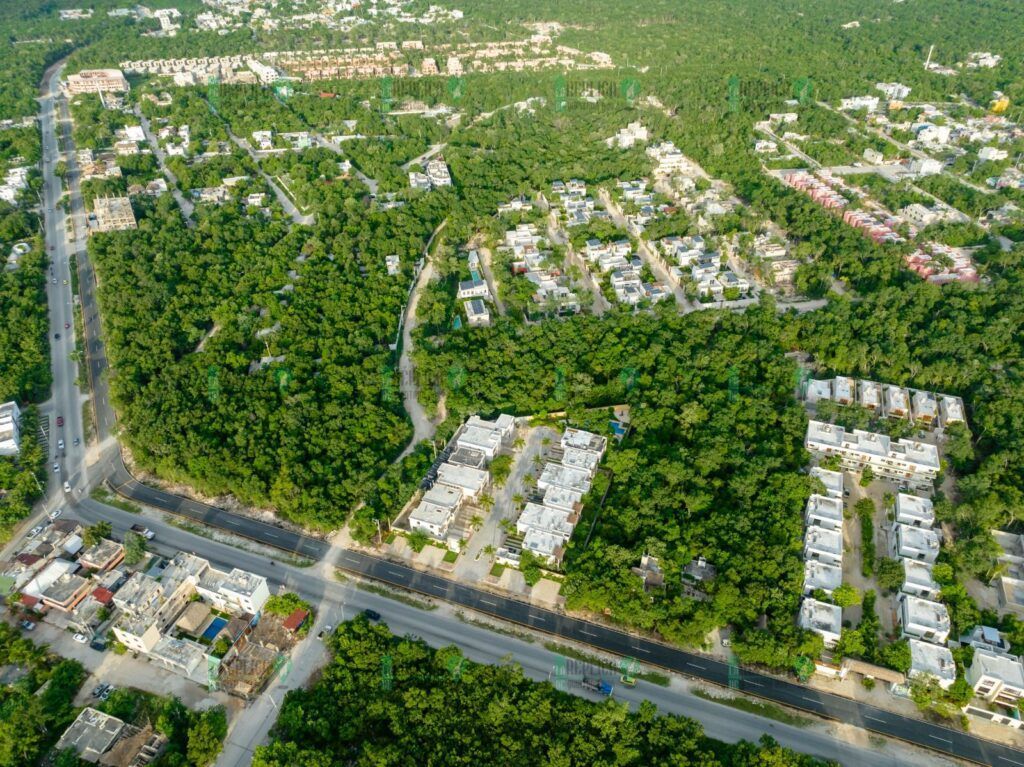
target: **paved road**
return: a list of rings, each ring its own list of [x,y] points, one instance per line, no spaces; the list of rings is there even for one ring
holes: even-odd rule
[[[353,583],[325,578],[313,568],[295,568],[279,563],[273,566],[265,557],[200,537],[149,517],[144,523],[157,534],[150,547],[164,555],[186,549],[220,567],[237,567],[266,574],[275,592],[282,584],[317,606],[317,621],[313,636],[325,625],[336,625],[367,607],[380,613],[394,634],[419,636],[434,647],[457,645],[470,660],[483,663],[501,663],[509,659],[523,667],[526,674],[537,681],[550,678],[556,658],[541,642],[529,642],[466,623],[444,607],[430,612],[354,587]],[[935,766],[935,759],[897,743],[887,743],[884,748],[868,748],[848,742],[831,728],[797,728],[703,700],[692,694],[686,681],[676,680],[669,689],[640,681],[633,690],[617,685],[614,696],[635,706],[648,699],[662,710],[693,718],[703,725],[708,736],[728,742],[746,740],[754,742],[767,733],[785,746],[844,764],[877,767]],[[294,657],[294,669],[286,681],[277,683],[236,719],[216,767],[248,767],[253,749],[266,739],[285,689],[297,687],[300,678],[323,657],[311,642]],[[104,519],[110,522],[118,537],[140,520],[138,516],[86,499],[70,513],[88,524]],[[568,691],[595,699],[576,685],[570,685]]]
[[[291,200],[262,168],[257,153],[248,142],[241,139],[234,134],[226,120],[225,127],[231,140],[240,148],[247,152],[261,176],[273,192],[279,203],[295,224],[304,225],[312,225],[315,220],[315,216],[311,214],[307,215],[302,214]]]
[[[434,270],[430,257],[430,252],[436,237],[443,231],[447,224],[446,218],[432,233],[423,250],[423,266],[408,302],[402,328],[401,352],[399,360],[400,387],[405,409],[413,424],[414,431],[409,443],[396,460],[400,460],[410,454],[421,441],[432,438],[436,430],[436,424],[428,417],[424,408],[418,398],[418,388],[415,378],[415,368],[411,356],[414,346],[412,334],[417,324],[417,313],[418,302],[423,290],[433,277]]]
[[[342,555],[340,565],[343,569],[396,586],[412,590],[562,638],[593,646],[616,655],[632,657],[645,664],[654,665],[721,685],[729,685],[730,667],[726,663],[642,638],[622,631],[570,617],[457,583],[401,565],[349,550]],[[881,734],[913,742],[953,756],[984,764],[1024,764],[1024,752],[918,719],[906,717],[889,711],[746,669],[739,669],[736,687],[741,691]]]

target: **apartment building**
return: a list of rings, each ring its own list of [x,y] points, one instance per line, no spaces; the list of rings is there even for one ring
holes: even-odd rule
[[[870,465],[875,474],[893,479],[909,479],[917,481],[933,481],[938,475],[940,468],[938,450],[934,445],[900,438],[895,442],[885,435],[857,430],[848,433],[842,426],[811,420],[808,424],[805,442],[806,449],[828,456],[838,455],[845,467],[859,472]]]
[[[924,676],[933,676],[943,689],[948,689],[956,679],[956,665],[951,652],[945,645],[936,644],[911,637],[908,641],[911,655],[911,664],[908,676],[912,678]]]
[[[16,402],[12,401],[0,405],[0,456],[15,456],[19,454],[21,441],[20,430],[20,410]]]
[[[814,525],[807,527],[805,534],[804,557],[805,561],[816,560],[836,566],[842,566],[843,543],[841,530]]]
[[[924,561],[906,558],[901,558],[902,565],[904,570],[904,582],[901,588],[903,593],[929,600],[937,600],[942,588],[934,579],[932,573],[932,565]]]
[[[804,594],[810,595],[819,590],[823,591],[827,594],[831,594],[833,590],[837,588],[843,583],[842,567],[817,560],[812,559],[805,562],[804,569]]]
[[[844,502],[839,498],[824,495],[812,494],[808,499],[805,510],[805,523],[809,526],[815,526],[835,530],[842,530]]]
[[[935,516],[932,501],[928,499],[904,493],[898,493],[895,500],[895,522],[899,524],[932,529],[935,523]]]
[[[895,524],[893,530],[893,553],[898,557],[922,561],[932,564],[936,561],[940,548],[940,541],[939,534],[934,530],[900,524]]]
[[[1024,695],[1024,668],[1019,657],[1009,654],[1000,653],[987,649],[975,648],[971,666],[966,670],[965,677],[975,691],[975,695],[989,702],[1015,708]]]
[[[125,92],[129,91],[129,85],[122,71],[118,69],[99,69],[95,70],[83,70],[76,74],[68,75],[65,82],[65,87],[68,93],[74,94],[113,92]]]
[[[842,500],[844,496],[844,481],[842,472],[831,471],[820,467],[813,467],[810,471],[810,476],[822,482],[825,487],[825,493],[828,497]]]
[[[203,572],[195,586],[196,591],[217,609],[235,614],[241,613],[258,614],[270,595],[266,578],[237,568],[227,572],[208,567]]]

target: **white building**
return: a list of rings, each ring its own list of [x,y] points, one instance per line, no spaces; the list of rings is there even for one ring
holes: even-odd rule
[[[824,638],[826,647],[833,647],[839,640],[842,628],[842,609],[838,606],[816,600],[806,596],[801,603],[799,618],[799,627],[813,631]]]
[[[987,649],[975,649],[971,666],[965,672],[966,681],[971,684],[977,696],[987,701],[1015,708],[1024,694],[1024,668],[1017,656],[995,652]]]
[[[463,491],[459,488],[444,484],[438,483],[428,490],[423,496],[418,506],[409,516],[409,524],[411,529],[420,530],[439,540],[443,540],[447,537],[448,529],[463,501]]]
[[[590,489],[591,481],[591,472],[555,463],[549,461],[545,466],[537,482],[537,489],[544,491],[551,487],[561,487],[584,495]]]
[[[204,571],[196,585],[196,591],[219,610],[235,614],[246,613],[253,615],[258,614],[270,595],[267,579],[263,576],[235,568],[228,572],[218,570],[211,567]]]
[[[919,640],[911,637],[908,641],[911,654],[911,664],[908,676],[912,678],[930,675],[935,678],[943,689],[948,689],[956,679],[956,666],[951,651],[945,646]]]
[[[831,471],[820,467],[815,467],[810,470],[810,476],[821,481],[825,487],[826,495],[832,498],[838,499],[842,499],[844,495],[844,481],[842,472]]]
[[[880,100],[877,96],[867,95],[841,99],[840,105],[840,109],[846,111],[851,111],[865,109],[870,112],[875,112],[878,108]]]
[[[806,528],[805,535],[804,557],[805,561],[816,560],[837,566],[842,566],[843,543],[842,531],[813,525]]]
[[[457,447],[473,450],[480,452],[489,460],[493,459],[502,446],[510,442],[515,429],[515,420],[513,416],[502,413],[495,421],[491,422],[482,419],[475,415],[470,417],[457,437],[456,442]]]
[[[857,430],[849,433],[841,426],[810,420],[808,426],[805,442],[806,449],[830,456],[839,456],[844,466],[850,469],[860,471],[869,466],[878,475],[894,479],[912,479],[916,481],[932,481],[937,477],[940,470],[938,450],[934,445],[905,439],[901,439],[894,443],[885,435]]]
[[[932,565],[923,561],[905,558],[901,558],[904,571],[904,582],[901,588],[903,593],[929,600],[934,600],[938,598],[942,589],[934,579],[932,573]]]
[[[875,88],[883,93],[886,99],[891,100],[903,100],[910,94],[912,89],[910,87],[898,82],[887,83],[883,82],[879,82],[875,84]]]
[[[893,547],[895,556],[922,561],[932,564],[936,561],[940,548],[940,541],[939,534],[934,530],[899,524],[894,525]]]
[[[935,518],[932,501],[928,499],[903,493],[898,493],[895,502],[895,521],[899,524],[930,528],[934,526]]]
[[[808,560],[804,566],[804,593],[809,595],[820,589],[829,595],[842,584],[842,567],[815,560]]]
[[[467,498],[477,498],[487,486],[489,482],[489,474],[486,470],[460,464],[445,462],[438,467],[438,482],[461,489]]]
[[[487,307],[483,300],[476,298],[464,300],[464,307],[467,320],[467,324],[471,327],[485,327],[490,325],[491,318]]]
[[[841,530],[843,522],[843,501],[839,498],[816,494],[812,494],[808,499],[805,511],[805,523],[809,526],[817,526],[835,530]]]
[[[492,300],[488,285],[483,279],[477,278],[468,280],[460,281],[458,287],[457,298],[460,300],[475,298],[482,298],[486,300]]]
[[[12,401],[0,405],[0,456],[14,456],[20,453],[20,411],[16,402]]]
[[[945,643],[948,638],[950,627],[950,618],[946,606],[939,602],[934,602],[904,593],[899,595],[898,599],[899,607],[899,619],[902,630],[902,637],[913,637],[941,644]]]
[[[65,86],[68,92],[72,94],[111,92],[125,92],[129,90],[129,85],[122,71],[117,69],[100,69],[96,70],[83,70],[76,74],[68,75]]]
[[[430,159],[425,168],[425,173],[433,187],[452,186],[452,181],[448,167],[443,159]]]

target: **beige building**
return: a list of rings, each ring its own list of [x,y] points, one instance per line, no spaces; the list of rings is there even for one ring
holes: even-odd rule
[[[94,209],[89,222],[91,232],[106,232],[138,228],[129,197],[104,197],[94,200]]]
[[[67,76],[66,85],[67,91],[72,94],[112,92],[127,92],[129,88],[129,83],[120,69],[99,69],[97,70],[86,70]]]

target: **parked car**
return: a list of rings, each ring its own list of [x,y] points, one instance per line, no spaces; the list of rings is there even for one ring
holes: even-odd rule
[[[30,538],[34,537],[44,530],[42,525],[38,525],[30,530],[28,537]]]
[[[106,650],[106,646],[102,639],[96,639],[92,640],[89,645],[91,649],[101,652],[103,652]]]
[[[36,625],[34,622],[27,620],[23,620],[18,624],[26,631],[31,631],[35,629]]]
[[[88,637],[80,633],[76,633],[72,636],[74,641],[82,644],[88,644],[89,642]]]
[[[63,489],[65,493],[70,493],[72,492],[72,488],[69,481],[65,481],[63,484]]]
[[[106,689],[107,685],[103,684],[98,684],[91,692],[91,697],[97,697]]]
[[[63,439],[59,439],[57,445],[58,450],[63,450],[65,446],[64,441]]]
[[[117,689],[116,686],[107,685],[105,690],[100,694],[99,698],[104,701],[108,699],[111,693]]]
[[[379,621],[382,617],[380,613],[368,608],[363,611],[363,613],[369,620],[374,621]]]
[[[62,416],[58,416],[56,420],[56,425],[59,427],[63,427],[64,423],[64,420]]]
[[[56,473],[60,471],[60,467],[59,463],[55,462],[53,465],[53,471]]]
[[[52,512],[48,515],[50,520],[52,521],[58,518],[62,513],[62,509],[58,508]]]
[[[78,446],[80,443],[80,439],[76,437],[75,439],[74,437],[73,444],[74,446]]]

